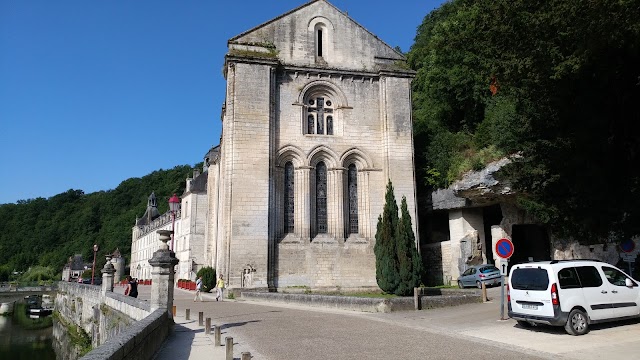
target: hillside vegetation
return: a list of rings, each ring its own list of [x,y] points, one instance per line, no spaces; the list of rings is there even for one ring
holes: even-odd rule
[[[0,280],[6,280],[11,271],[25,271],[29,266],[38,265],[52,268],[60,272],[70,256],[80,253],[87,262],[93,259],[93,245],[98,244],[100,248],[97,259],[97,264],[105,264],[104,254],[114,252],[118,247],[129,262],[131,246],[131,230],[136,218],[142,216],[146,208],[148,196],[154,190],[158,199],[158,208],[161,214],[168,210],[168,198],[174,193],[180,194],[184,191],[186,180],[192,173],[193,167],[186,165],[181,165],[169,170],[159,170],[140,178],[131,178],[122,182],[116,189],[86,194],[81,190],[70,190],[47,199],[41,198],[17,201],[17,203],[0,205]]]
[[[518,154],[523,156],[499,175],[512,181],[519,194],[519,204],[552,228],[554,232],[586,242],[620,239],[639,234],[640,174],[640,30],[640,0],[573,1],[563,0],[529,1],[451,0],[427,15],[419,28],[413,45],[408,55],[409,65],[418,72],[413,87],[416,161],[418,186],[423,193],[429,189],[447,187],[465,171],[481,169],[487,162],[506,155]]]

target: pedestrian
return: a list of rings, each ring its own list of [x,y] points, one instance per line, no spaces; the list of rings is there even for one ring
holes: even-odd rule
[[[225,285],[223,277],[223,275],[220,275],[216,285],[216,301],[224,299],[223,298],[223,294]]]
[[[137,280],[133,279],[130,275],[127,275],[127,280],[128,284],[126,289],[125,290],[125,295],[127,295],[131,297],[137,298],[138,294],[137,286],[138,286]]]
[[[201,302],[203,302],[201,293],[202,287],[202,276],[201,276],[197,278],[196,283],[196,294],[194,298],[194,302],[199,298]]]

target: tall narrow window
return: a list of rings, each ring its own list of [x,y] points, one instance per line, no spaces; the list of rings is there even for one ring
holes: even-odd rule
[[[284,183],[284,228],[285,233],[292,233],[294,230],[294,168],[292,162],[288,162],[285,164]]]
[[[307,128],[308,126],[307,133],[310,134],[314,134],[315,131],[314,130],[315,120],[313,115],[311,114],[309,114],[307,120]]]
[[[319,162],[316,167],[316,217],[317,233],[327,233],[327,171],[326,166],[323,162]]]
[[[357,185],[357,170],[355,165],[351,164],[348,168],[348,185],[349,207],[349,233],[354,234],[358,234],[358,208]]]
[[[327,131],[327,135],[333,135],[333,116],[327,116],[326,123]]]
[[[322,50],[323,46],[323,33],[321,29],[318,29],[317,32],[317,56],[322,58],[323,54]]]

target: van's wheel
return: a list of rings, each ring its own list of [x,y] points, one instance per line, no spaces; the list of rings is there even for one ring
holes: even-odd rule
[[[578,335],[584,335],[589,331],[588,320],[587,316],[585,312],[579,309],[575,309],[570,312],[565,328],[568,334],[577,336]]]
[[[461,281],[456,282],[458,283],[458,287],[461,289],[465,288],[464,287],[464,286]]]
[[[476,285],[478,289],[482,289],[482,283],[480,281],[476,281]]]

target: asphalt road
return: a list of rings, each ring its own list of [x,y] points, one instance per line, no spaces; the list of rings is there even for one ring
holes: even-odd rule
[[[511,359],[572,359],[591,360],[614,359],[640,359],[640,321],[636,320],[591,326],[591,332],[583,336],[569,336],[560,328],[543,326],[526,329],[520,328],[514,320],[500,320],[500,287],[489,289],[490,303],[464,305],[440,309],[387,313],[366,313],[279,305],[238,300],[216,302],[211,294],[204,294],[204,302],[193,302],[194,292],[176,289],[174,299],[177,309],[176,323],[190,326],[175,326],[182,339],[179,343],[183,351],[168,351],[157,359],[224,359],[222,348],[206,347],[212,341],[203,334],[203,329],[196,326],[199,312],[212,319],[212,325],[221,325],[223,342],[226,336],[234,337],[234,356],[238,359],[241,352],[250,351],[253,360],[348,359]],[[184,313],[186,308],[190,309],[192,322],[185,322]],[[141,298],[148,296],[146,287],[141,287]]]

